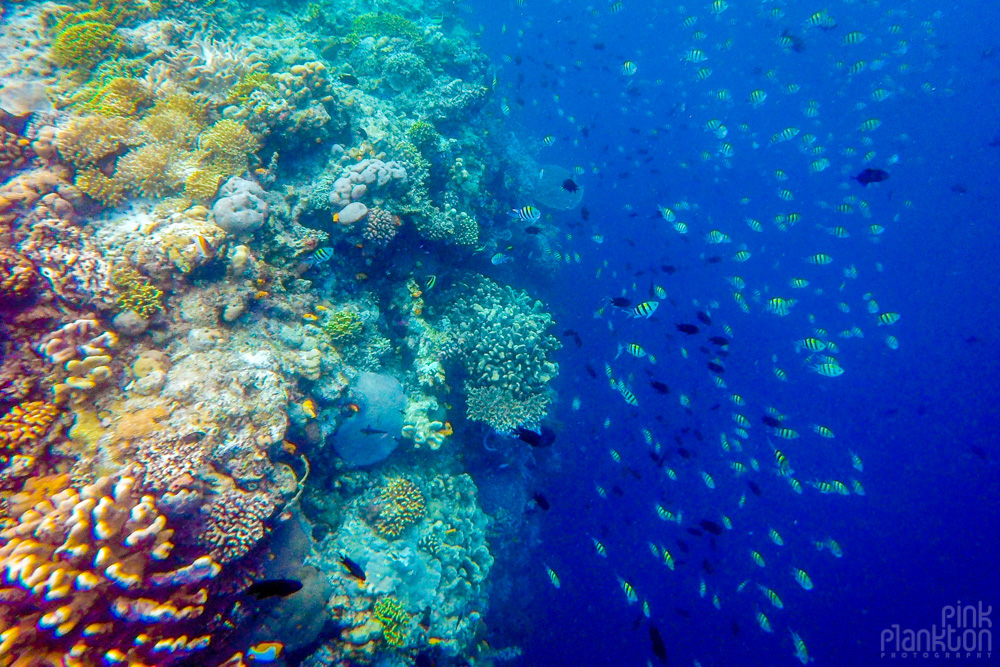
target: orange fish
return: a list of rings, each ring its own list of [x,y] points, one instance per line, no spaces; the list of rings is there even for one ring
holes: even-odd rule
[[[282,450],[289,454],[295,454],[297,451],[297,446],[293,443],[285,439],[282,444]]]
[[[317,316],[311,313],[304,313],[302,317],[307,320],[314,321],[318,320]]]
[[[360,412],[360,406],[356,403],[351,403],[347,404],[347,408],[352,412],[356,413]]]
[[[312,399],[308,399],[303,402],[301,406],[306,415],[310,418],[314,420],[317,416],[316,405]]]

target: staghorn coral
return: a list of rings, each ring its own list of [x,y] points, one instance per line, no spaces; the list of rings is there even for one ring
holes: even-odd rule
[[[410,480],[403,478],[394,478],[387,481],[380,494],[378,502],[381,508],[375,523],[375,528],[383,537],[392,538],[398,537],[404,530],[424,516],[425,512],[425,502],[422,493]]]
[[[209,645],[211,637],[202,633],[209,593],[201,584],[217,575],[221,567],[206,555],[191,560],[174,553],[173,534],[151,495],[141,495],[131,468],[115,475],[101,477],[93,484],[80,487],[65,485],[66,478],[30,478],[24,490],[5,503],[12,524],[0,533],[0,560],[7,574],[1,593],[5,603],[0,612],[0,663],[25,665],[122,663],[170,665]]]
[[[162,297],[163,293],[144,276],[140,274],[132,267],[124,265],[114,269],[110,279],[111,285],[120,293],[115,305],[122,311],[130,310],[144,317],[149,317],[163,309]]]
[[[406,645],[410,632],[409,626],[411,621],[409,616],[395,597],[385,596],[379,599],[372,608],[373,617],[383,626],[383,637],[389,646],[399,648]]]

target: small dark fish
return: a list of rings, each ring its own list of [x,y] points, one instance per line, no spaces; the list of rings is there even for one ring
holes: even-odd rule
[[[352,74],[344,73],[338,77],[340,82],[353,86],[357,86],[359,82],[358,78]]]
[[[969,191],[964,185],[960,184],[955,184],[951,186],[951,191],[958,194],[965,194]]]
[[[589,211],[586,207],[582,207],[580,211],[581,218],[586,222],[589,218],[590,213]]]
[[[345,555],[342,554],[339,561],[345,568],[349,576],[354,578],[362,582],[366,581],[366,575],[362,567]]]
[[[625,238],[626,241],[630,247],[636,247],[636,241],[630,238]]]
[[[612,487],[612,493],[617,497],[622,497],[623,495],[623,490],[618,486],[616,485]]]
[[[690,553],[690,549],[686,542],[680,539],[677,539],[676,542],[678,546],[683,553]]]
[[[690,618],[691,616],[690,612],[682,608],[677,608],[676,611],[678,614],[684,618]]]
[[[704,519],[699,522],[699,526],[705,530],[715,535],[721,535],[723,532],[723,528],[717,523],[713,521]]]
[[[705,259],[706,264],[717,264],[722,262],[723,258],[720,256],[711,256]]]
[[[604,50],[606,45],[602,42],[597,42],[592,45],[594,49],[599,51]]]
[[[696,312],[696,316],[701,322],[707,326],[711,326],[712,322],[711,318],[705,313],[701,311]]]
[[[570,193],[574,193],[579,190],[579,186],[571,179],[567,179],[563,181],[562,186],[563,190]]]
[[[711,574],[715,571],[709,560],[704,558],[701,564],[702,568],[707,574]]]
[[[682,447],[677,449],[678,454],[683,458],[688,460],[691,456],[691,452],[685,448]]]
[[[870,183],[876,183],[886,181],[891,175],[886,171],[879,169],[866,168],[857,176],[853,178],[866,187]]]
[[[980,340],[977,336],[973,335],[964,339],[964,342],[968,344],[972,344],[980,342]]]
[[[770,427],[775,428],[779,428],[783,425],[781,421],[767,415],[763,415],[761,419],[764,424]]]
[[[762,495],[760,487],[756,483],[752,481],[748,481],[748,486],[752,493],[758,497]]]
[[[649,632],[653,653],[660,662],[667,665],[667,656],[664,642],[656,626],[650,625]]]
[[[591,376],[591,377],[596,379],[597,377],[597,373],[595,369],[589,364],[585,365],[587,373]]]
[[[677,270],[675,266],[671,265],[661,265],[660,267],[663,271],[669,275],[675,274]]]
[[[720,346],[724,346],[728,345],[730,341],[724,337],[720,336],[711,336],[708,340],[715,345]]]
[[[735,636],[739,636],[741,631],[740,627],[736,620],[732,620],[730,625],[731,633]]]
[[[362,428],[360,432],[367,436],[376,435],[383,435],[389,433],[384,430],[374,429],[370,425]]]
[[[720,364],[713,362],[708,362],[707,367],[712,371],[717,374],[721,374],[725,373],[725,368]]]
[[[541,229],[536,226],[529,226],[524,229],[526,234],[536,235],[540,233]]]
[[[302,589],[303,585],[301,581],[293,579],[271,579],[254,583],[244,592],[257,600],[262,600],[274,597],[286,597],[297,592]]]
[[[519,426],[515,433],[519,439],[533,447],[548,447],[552,445],[556,437],[555,431],[543,426],[540,433]]]
[[[694,429],[693,432],[694,437],[700,442],[704,442],[704,435],[698,429]]]
[[[649,383],[652,388],[657,392],[661,394],[669,394],[670,390],[669,386],[662,382],[655,380],[650,380]]]
[[[695,325],[682,323],[675,325],[677,330],[688,335],[693,335],[699,333],[699,328]]]
[[[690,527],[686,529],[688,533],[695,536],[702,536],[703,532],[696,528]]]
[[[540,509],[547,512],[550,508],[550,504],[548,500],[541,494],[536,492],[531,496]]]
[[[611,300],[611,304],[616,307],[621,308],[626,308],[630,306],[631,302],[628,298],[624,297],[612,297]]]
[[[985,461],[988,458],[985,451],[981,446],[973,445],[969,447],[973,454]]]

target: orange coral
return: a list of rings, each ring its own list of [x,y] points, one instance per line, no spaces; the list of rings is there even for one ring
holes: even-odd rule
[[[0,610],[0,664],[36,665],[51,664],[171,664],[209,646],[211,636],[196,634],[204,631],[203,615],[210,597],[201,582],[216,576],[222,568],[207,555],[192,560],[176,557],[166,518],[158,512],[152,496],[139,494],[131,469],[116,475],[99,478],[94,484],[80,488],[66,487],[46,498],[55,488],[66,485],[66,478],[44,478],[45,484],[32,480],[7,503],[12,524],[0,533],[0,564],[7,573],[0,594],[5,603]]]
[[[58,414],[58,409],[54,404],[42,401],[33,401],[19,404],[11,408],[0,420],[0,447],[8,451],[19,451],[34,441],[44,437]]]

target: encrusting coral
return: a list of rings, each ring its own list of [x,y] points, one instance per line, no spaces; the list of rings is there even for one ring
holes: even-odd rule
[[[424,516],[426,507],[423,495],[413,482],[404,478],[395,478],[387,481],[381,492],[378,502],[380,508],[375,525],[376,530],[385,537],[392,538],[397,537],[408,527]]]

